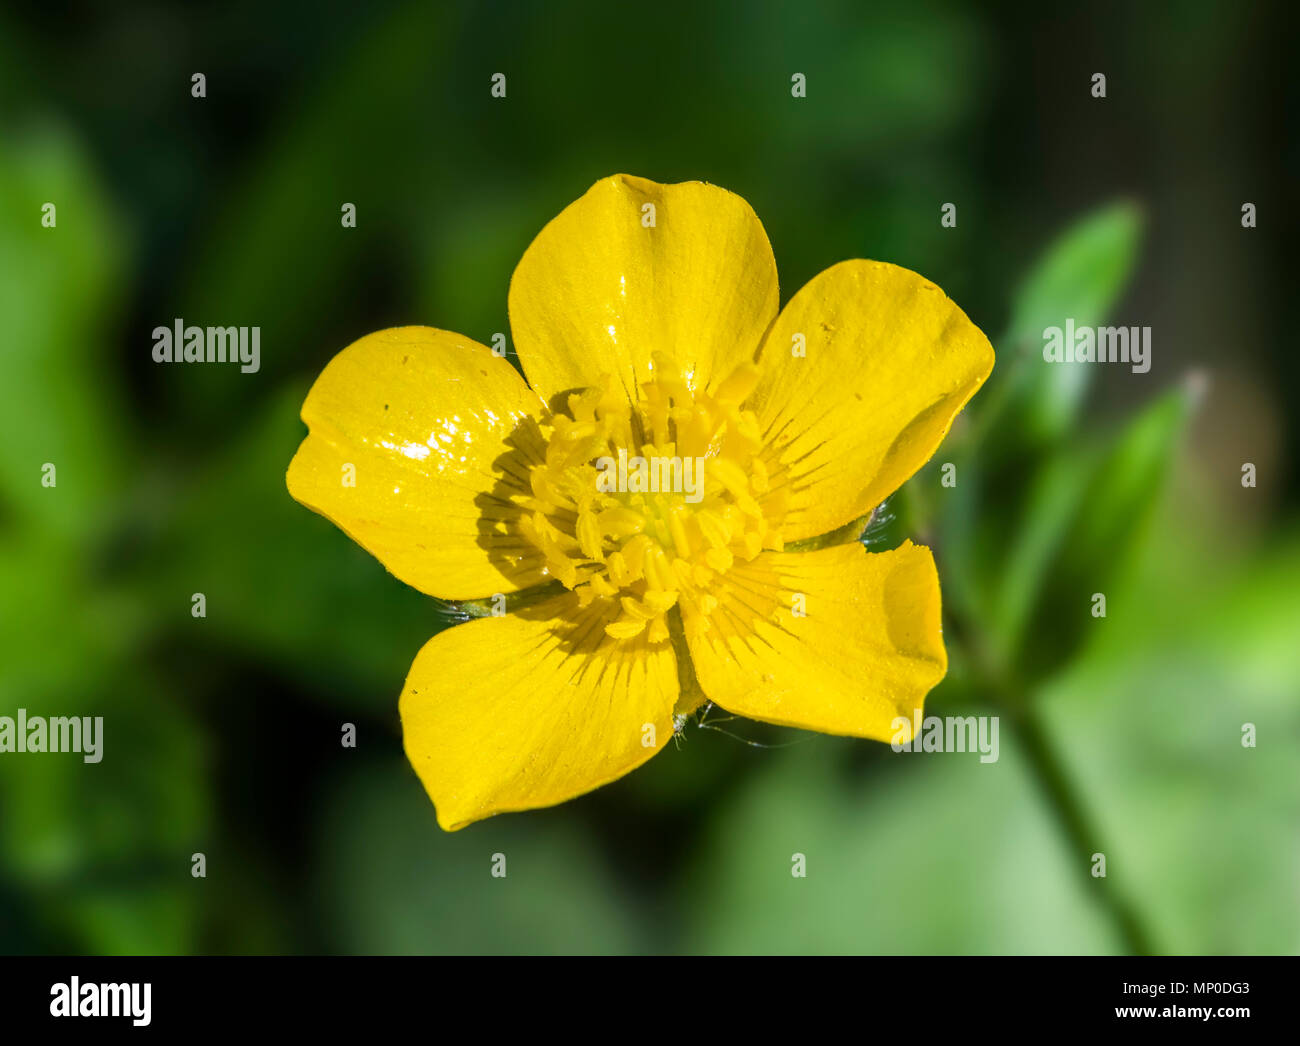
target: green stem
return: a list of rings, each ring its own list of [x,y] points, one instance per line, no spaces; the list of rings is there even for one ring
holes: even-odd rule
[[[1128,950],[1133,954],[1146,955],[1154,954],[1151,936],[1139,911],[1122,892],[1111,885],[1110,881],[1092,878],[1090,855],[1106,852],[1097,829],[1085,807],[1078,790],[1064,769],[1053,744],[1036,713],[1025,704],[1008,708],[1012,725],[1038,779],[1044,788],[1057,816],[1057,821],[1075,855],[1075,861],[1091,890],[1097,890],[1101,900],[1113,919]]]
[[[950,612],[953,638],[966,649],[971,665],[982,682],[984,691],[1010,723],[1029,760],[1032,771],[1045,792],[1067,845],[1077,856],[1074,863],[1084,877],[1090,892],[1096,893],[1112,919],[1126,947],[1132,954],[1145,955],[1155,954],[1151,935],[1140,913],[1130,900],[1107,880],[1096,880],[1091,873],[1091,854],[1108,852],[1074,782],[1067,772],[1025,688],[999,669],[998,660],[963,614]]]

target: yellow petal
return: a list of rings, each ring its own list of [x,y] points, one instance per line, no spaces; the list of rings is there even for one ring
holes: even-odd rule
[[[890,552],[869,555],[857,542],[803,553],[765,552],[750,563],[738,563],[712,590],[720,600],[709,616],[709,629],[688,638],[696,676],[705,695],[728,711],[759,720],[823,732],[889,741],[895,736],[894,717],[911,718],[913,710],[922,707],[925,694],[945,676],[947,662],[942,640],[938,578],[930,551],[909,542]]]
[[[741,197],[700,181],[669,185],[617,174],[599,182],[540,231],[514,271],[509,293],[510,322],[520,361],[531,386],[549,402],[560,391],[591,386],[605,373],[613,376],[632,400],[651,375],[651,358],[657,351],[674,363],[693,391],[723,381],[738,364],[751,360],[778,306],[777,271],[769,242],[757,216]]]
[[[672,737],[672,712],[678,693],[677,667],[671,643],[650,644],[644,636],[619,641],[605,635],[605,625],[614,621],[619,609],[602,600],[583,611],[572,593],[505,616],[478,619],[438,634],[420,651],[411,669],[399,703],[407,755],[434,803],[440,825],[450,831],[497,813],[530,809],[560,803],[616,779],[648,760]]]
[[[956,415],[992,371],[993,350],[985,336],[939,288],[912,271],[884,263],[855,260],[838,264],[816,276],[785,306],[764,342],[759,358],[761,381],[747,404],[758,416],[770,479],[764,505],[787,499],[782,533],[786,542],[824,534],[870,512],[932,456]]]
[[[485,347],[455,334],[426,327],[404,327],[373,333],[352,344],[332,359],[311,389],[301,412],[310,432],[289,466],[286,485],[294,498],[329,519],[381,561],[395,576],[428,594],[451,599],[477,598],[512,591],[545,581],[542,555],[509,525],[520,511],[508,498],[529,493],[526,463],[541,460],[533,419],[541,406],[515,370]]]

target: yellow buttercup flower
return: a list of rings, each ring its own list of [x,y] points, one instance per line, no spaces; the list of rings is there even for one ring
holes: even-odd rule
[[[956,415],[990,373],[994,355],[986,338],[939,288],[905,268],[863,260],[841,262],[815,277],[779,311],[776,265],[763,227],[743,198],[702,182],[665,185],[621,174],[601,181],[541,230],[514,271],[508,301],[513,339],[525,377],[480,343],[440,329],[407,327],[371,333],[336,355],[313,385],[301,413],[310,430],[287,471],[292,497],[331,520],[405,582],[442,600],[510,600],[509,613],[469,621],[435,635],[416,656],[399,701],[406,749],[447,831],[497,813],[557,804],[624,775],[663,748],[682,719],[709,701],[746,718],[885,741],[946,673],[937,573],[929,549],[910,544],[872,555],[850,533],[841,545],[816,540],[865,517],[932,456]]]

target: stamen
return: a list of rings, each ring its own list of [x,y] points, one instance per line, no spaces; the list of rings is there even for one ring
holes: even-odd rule
[[[522,507],[519,532],[541,552],[549,574],[576,593],[583,608],[602,600],[613,618],[604,631],[615,640],[627,640],[644,634],[651,644],[669,641],[668,611],[678,605],[688,637],[706,631],[719,600],[708,590],[737,563],[784,546],[778,523],[784,513],[783,498],[771,494],[768,470],[758,455],[762,441],[754,412],[742,409],[759,376],[752,364],[743,364],[716,385],[715,393],[693,392],[671,360],[657,355],[636,404],[629,403],[612,375],[566,399],[565,411],[551,415],[541,426],[546,445],[542,463],[531,466],[528,494],[513,499]]]

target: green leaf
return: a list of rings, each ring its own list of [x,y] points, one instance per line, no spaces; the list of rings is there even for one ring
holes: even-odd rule
[[[1021,676],[1043,675],[1056,669],[1073,654],[1098,619],[1093,617],[1093,594],[1114,598],[1132,565],[1200,390],[1190,382],[1160,396],[1137,415],[1100,453],[1055,457],[1045,465],[998,594],[997,624],[1008,662],[1016,664]],[[1040,620],[1046,627],[1032,628]]]
[[[1012,346],[1031,345],[1040,339],[1043,327],[1060,324],[1069,316],[1079,324],[1102,323],[1127,284],[1138,251],[1142,221],[1141,212],[1135,204],[1123,200],[1094,211],[1069,228],[1046,251],[1013,298],[1010,326],[1004,342]]]
[[[1082,326],[1102,325],[1126,288],[1138,254],[1142,228],[1142,213],[1134,203],[1117,201],[1087,215],[1057,239],[1030,272],[1013,299],[1009,328],[1000,342],[999,366],[1005,368],[1000,379],[1009,410],[996,412],[1005,436],[1022,444],[1026,435],[1033,441],[1048,441],[1072,430],[1095,368],[1043,362],[1041,352],[1046,327],[1064,327],[1067,318]]]
[[[935,498],[946,600],[967,617],[989,624],[1004,658],[1033,603],[1042,570],[1050,563],[1072,512],[1081,502],[1095,453],[1073,435],[1093,366],[1046,363],[1041,356],[1043,329],[1073,320],[1089,327],[1103,322],[1125,287],[1137,255],[1143,221],[1137,206],[1119,201],[1093,212],[1073,225],[1054,242],[1024,280],[1014,299],[1008,331],[999,343],[999,357],[988,387],[974,403],[971,434],[951,452],[958,460],[959,483]]]
[[[111,354],[126,262],[120,230],[83,152],[60,130],[43,127],[0,151],[0,307],[7,324],[0,395],[0,622],[0,707],[6,715],[102,717],[101,762],[87,764],[78,753],[9,753],[0,758],[0,893],[18,897],[42,944],[70,952],[169,952],[192,948],[200,907],[185,877],[185,861],[209,823],[198,732],[182,703],[165,694],[154,671],[139,658],[153,612],[138,595],[112,578],[105,531],[123,512],[129,456],[125,411],[112,375]],[[42,465],[55,465],[55,486],[42,485]],[[41,224],[45,203],[54,204],[53,225]]]
[[[124,265],[121,234],[80,149],[64,133],[46,127],[0,149],[0,314],[6,318],[0,389],[0,506],[22,522],[67,535],[84,533],[102,514],[97,507],[120,486],[121,426],[113,416],[117,387],[111,376],[109,345]],[[53,464],[56,487],[42,486],[45,464]],[[43,206],[53,205],[53,227],[43,225]]]

